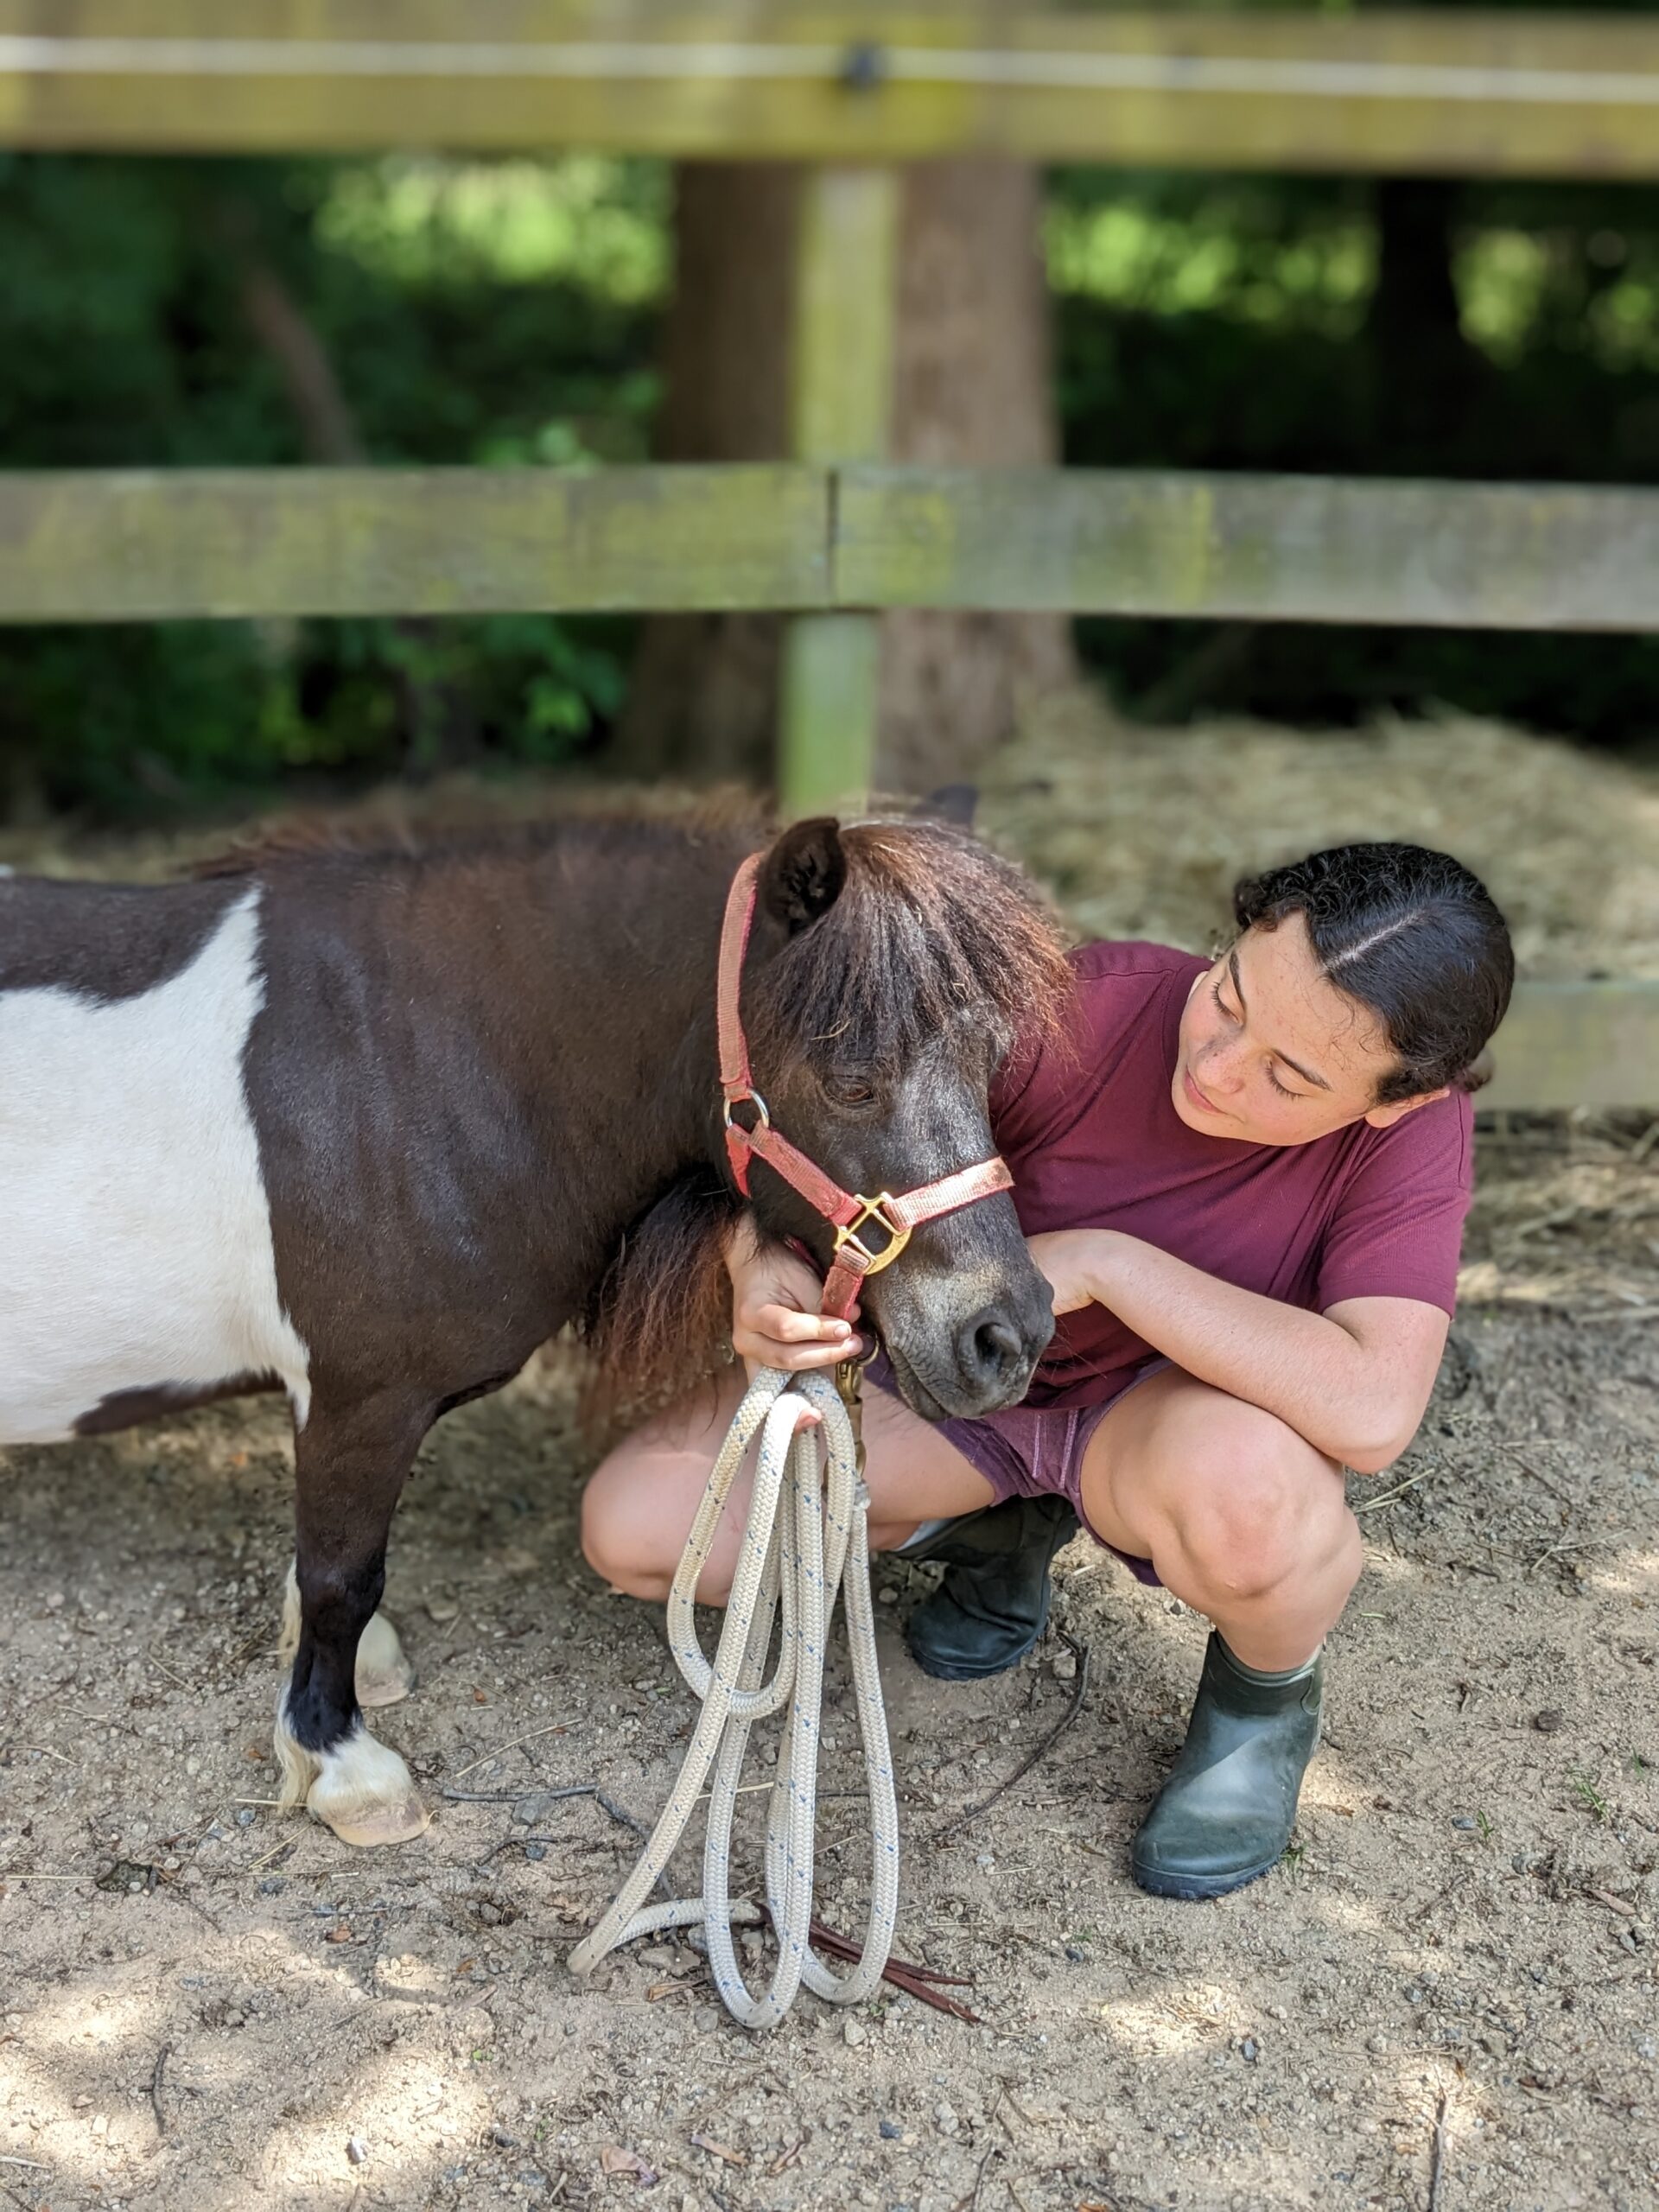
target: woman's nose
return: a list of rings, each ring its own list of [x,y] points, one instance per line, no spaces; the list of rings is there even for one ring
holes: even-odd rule
[[[1229,1092],[1238,1088],[1241,1077],[1240,1056],[1224,1045],[1217,1045],[1199,1056],[1196,1071],[1201,1087],[1213,1092]]]

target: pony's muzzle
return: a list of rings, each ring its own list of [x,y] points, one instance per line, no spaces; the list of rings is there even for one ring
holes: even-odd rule
[[[1046,1313],[1035,1327],[1027,1325],[1005,1304],[984,1306],[962,1324],[956,1337],[957,1366],[964,1390],[984,1409],[1012,1402],[1020,1395],[1052,1332],[1052,1321]]]

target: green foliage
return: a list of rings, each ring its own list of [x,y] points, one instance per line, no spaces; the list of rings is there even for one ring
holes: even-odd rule
[[[1074,463],[1548,481],[1659,483],[1659,192],[1624,186],[1372,185],[1346,180],[1125,176],[1074,169],[1054,180],[1048,235],[1057,294],[1061,411],[1066,458]],[[1090,620],[1080,626],[1084,651],[1128,704],[1164,714],[1230,709],[1294,722],[1337,721],[1436,701],[1611,743],[1649,741],[1659,718],[1659,639],[1274,626],[1223,635],[1173,622]],[[1394,282],[1381,283],[1395,226]]]
[[[324,355],[364,454],[375,461],[575,466],[643,456],[658,391],[650,365],[666,245],[664,173],[650,165],[522,163],[481,170],[439,162],[166,162],[10,157],[0,168],[0,466],[283,464],[315,457],[279,364],[254,334],[245,298],[251,270],[279,283]],[[596,741],[620,707],[627,626],[526,616],[427,623],[195,624],[0,632],[0,793],[108,817],[327,773],[354,779],[453,766],[557,762]]]
[[[325,359],[362,453],[375,461],[582,467],[644,457],[660,394],[654,365],[669,259],[669,175],[660,164],[604,159],[213,162],[0,156],[0,467],[286,463],[307,459],[316,434],[247,311],[251,274],[278,284]],[[1046,223],[1065,454],[1074,463],[1659,483],[1659,192],[1605,185],[1376,185],[1350,180],[1136,175],[1066,168],[1051,176]],[[565,760],[602,740],[621,702],[629,626],[528,616],[467,621],[182,626],[0,632],[0,795],[108,816],[306,779]],[[1235,708],[1289,721],[1334,721],[1433,700],[1620,742],[1659,725],[1659,640],[1267,627],[1222,635],[1174,623],[1089,622],[1084,647],[1125,700],[1166,714]]]

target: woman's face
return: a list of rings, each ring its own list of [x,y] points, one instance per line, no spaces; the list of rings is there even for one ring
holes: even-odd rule
[[[1171,1096],[1179,1118],[1196,1131],[1242,1141],[1278,1146],[1304,1144],[1363,1118],[1378,1128],[1387,1127],[1443,1090],[1384,1106],[1376,1104],[1378,1084],[1395,1064],[1376,1014],[1332,984],[1319,969],[1302,916],[1295,913],[1275,928],[1253,927],[1195,982],[1183,1014]]]

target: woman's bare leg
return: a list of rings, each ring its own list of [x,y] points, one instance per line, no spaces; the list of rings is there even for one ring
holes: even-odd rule
[[[747,1384],[743,1369],[737,1366],[643,1427],[610,1452],[591,1478],[582,1501],[582,1541],[584,1554],[598,1573],[627,1594],[660,1601],[665,1599],[711,1468]],[[939,1432],[887,1391],[870,1385],[864,1391],[865,1478],[871,1495],[869,1536],[874,1551],[901,1545],[924,1522],[973,1512],[992,1503],[991,1485]],[[726,1506],[697,1593],[703,1603],[725,1602],[750,1505],[750,1470],[741,1470]]]
[[[1151,1559],[1166,1586],[1215,1623],[1235,1656],[1250,1668],[1275,1672],[1298,1667],[1313,1653],[1342,1612],[1361,1568],[1360,1532],[1345,1500],[1341,1469],[1278,1418],[1173,1369],[1158,1373],[1125,1395],[1096,1426],[1085,1452],[1082,1499],[1089,1522],[1104,1540],[1134,1555]]]

